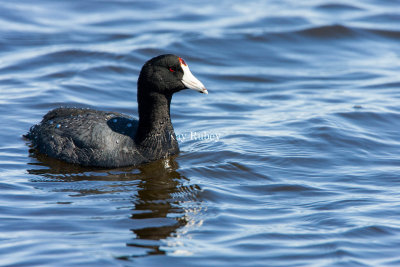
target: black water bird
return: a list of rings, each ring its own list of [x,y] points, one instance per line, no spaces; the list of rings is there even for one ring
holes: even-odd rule
[[[207,90],[199,80],[192,75],[186,62],[177,56],[169,54],[155,57],[144,64],[139,75],[137,93],[139,120],[134,119],[126,115],[119,113],[77,108],[58,108],[51,111],[46,114],[40,124],[34,125],[25,137],[31,140],[35,148],[41,153],[71,163],[86,166],[94,166],[111,168],[126,166],[134,166],[167,157],[179,153],[179,148],[170,117],[170,105],[173,94],[184,89],[192,89],[207,94]]]

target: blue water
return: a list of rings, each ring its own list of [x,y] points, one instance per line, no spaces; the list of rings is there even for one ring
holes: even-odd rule
[[[68,1],[0,1],[0,265],[5,266],[400,266],[400,67],[400,1],[255,1]],[[93,169],[71,165],[39,155],[22,136],[50,109],[61,106],[87,107],[121,112],[137,116],[136,91],[137,76],[144,61],[163,53],[174,53],[184,58],[193,72],[208,88],[209,96],[188,90],[174,95],[170,112],[182,152],[178,156],[135,168]]]

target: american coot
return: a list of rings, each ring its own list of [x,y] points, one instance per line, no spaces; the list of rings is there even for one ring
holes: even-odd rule
[[[207,94],[207,90],[201,82],[193,76],[184,60],[176,55],[159,55],[145,63],[139,75],[137,95],[139,120],[135,120],[128,116],[120,113],[77,108],[58,108],[51,111],[46,114],[40,124],[33,126],[25,137],[30,139],[39,152],[64,161],[85,166],[112,167],[133,166],[170,156],[179,153],[179,148],[170,117],[170,106],[172,95],[181,90],[188,88]]]

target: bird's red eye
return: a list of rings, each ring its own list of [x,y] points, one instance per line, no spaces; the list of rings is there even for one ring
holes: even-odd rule
[[[169,70],[171,72],[175,72],[175,68],[174,67],[170,67]]]

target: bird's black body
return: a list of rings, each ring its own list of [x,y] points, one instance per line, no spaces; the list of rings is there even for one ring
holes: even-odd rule
[[[67,162],[87,166],[111,167],[134,166],[176,154],[180,152],[170,117],[170,105],[173,93],[188,88],[181,82],[184,72],[181,67],[182,60],[174,55],[164,55],[152,59],[143,66],[138,81],[138,99],[139,121],[120,113],[100,111],[91,109],[67,108],[57,108],[46,114],[40,124],[33,126],[26,136],[40,152]],[[199,82],[203,87],[207,94],[205,87]]]

